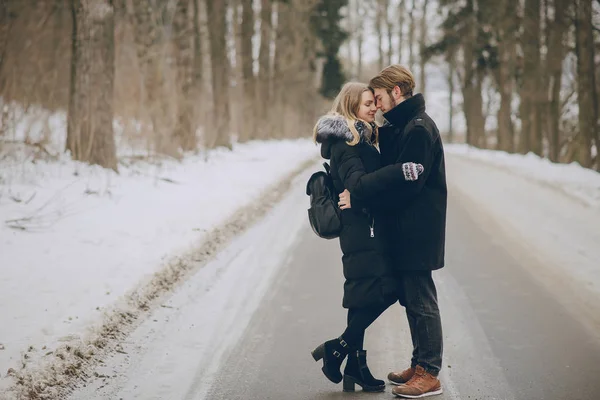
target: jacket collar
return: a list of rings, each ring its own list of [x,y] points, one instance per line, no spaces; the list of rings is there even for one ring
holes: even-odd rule
[[[415,117],[426,110],[424,98],[422,94],[418,93],[404,101],[383,115],[386,120],[395,127],[401,130]]]

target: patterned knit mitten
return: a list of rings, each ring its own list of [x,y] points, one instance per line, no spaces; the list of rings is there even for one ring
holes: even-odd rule
[[[402,169],[404,174],[405,180],[410,181],[415,181],[417,180],[419,175],[423,173],[424,169],[423,165],[411,162],[407,162],[402,164]]]

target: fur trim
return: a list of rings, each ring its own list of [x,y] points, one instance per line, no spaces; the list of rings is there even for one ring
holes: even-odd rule
[[[319,144],[329,139],[339,139],[347,141],[353,141],[353,136],[345,118],[339,115],[333,115],[329,114],[324,116],[323,116],[318,120],[316,129],[317,131],[316,140]]]

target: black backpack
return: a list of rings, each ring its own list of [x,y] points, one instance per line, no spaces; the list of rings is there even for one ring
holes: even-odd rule
[[[333,184],[333,180],[330,173],[330,166],[325,162],[323,165],[326,171],[319,171],[313,174],[308,181],[306,189],[306,194],[310,196],[310,207],[308,211],[309,222],[313,230],[320,238],[331,239],[339,237],[342,227],[340,215],[340,211],[338,207],[338,196]]]

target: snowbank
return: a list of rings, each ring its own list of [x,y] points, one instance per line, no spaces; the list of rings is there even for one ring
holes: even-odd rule
[[[120,166],[120,174],[61,158],[54,161],[0,160],[0,345],[0,390],[9,382],[4,377],[9,367],[17,369],[37,356],[41,357],[61,343],[79,337],[102,318],[102,311],[155,272],[171,257],[186,251],[203,240],[206,232],[218,227],[237,210],[255,201],[265,189],[292,173],[302,164],[318,156],[318,149],[308,140],[288,140],[272,142],[255,142],[234,146],[233,151],[215,150],[201,156],[188,157],[181,162],[163,162],[159,165],[140,162]]]
[[[526,155],[508,153],[500,151],[478,149],[462,144],[446,144],[444,149],[447,153],[485,162],[486,164],[495,166],[519,175],[524,178],[531,179],[550,186],[561,191],[565,194],[578,199],[588,205],[596,207],[600,206],[600,173],[580,166],[578,163],[564,164],[554,163],[549,160],[530,153]]]

